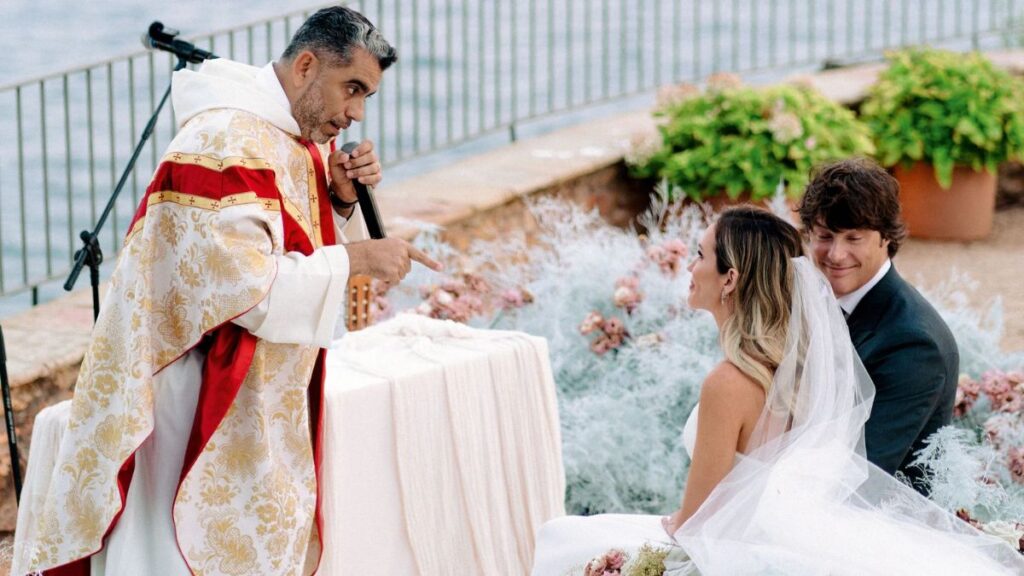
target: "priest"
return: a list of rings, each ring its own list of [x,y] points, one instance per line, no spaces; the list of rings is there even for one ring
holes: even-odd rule
[[[321,555],[318,470],[323,419],[323,359],[343,308],[349,274],[367,274],[391,283],[401,280],[414,260],[436,270],[441,266],[401,239],[365,240],[352,181],[375,186],[381,179],[380,165],[371,141],[362,142],[350,155],[335,149],[334,137],[364,116],[365,101],[377,90],[383,73],[396,59],[395,50],[365,17],[343,6],[318,10],[302,25],[279,60],[260,68],[221,59],[208,61],[198,71],[180,70],[173,78],[173,103],[180,128],[158,167],[130,227],[77,381],[69,420],[46,495],[27,525],[20,526],[13,573],[120,575],[312,574]]]

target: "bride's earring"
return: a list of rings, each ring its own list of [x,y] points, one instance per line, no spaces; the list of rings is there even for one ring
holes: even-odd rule
[[[720,296],[720,301],[722,305],[726,305],[725,304],[727,298],[726,291],[723,289]]]

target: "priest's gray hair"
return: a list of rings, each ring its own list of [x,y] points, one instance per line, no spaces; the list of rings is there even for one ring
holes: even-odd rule
[[[319,58],[336,60],[331,64],[346,65],[351,61],[351,56],[353,48],[362,48],[375,57],[382,71],[386,69],[397,60],[396,50],[387,41],[376,27],[364,16],[358,12],[344,6],[333,6],[319,10],[308,18],[296,32],[282,56],[282,60],[291,60],[306,49],[312,52]]]

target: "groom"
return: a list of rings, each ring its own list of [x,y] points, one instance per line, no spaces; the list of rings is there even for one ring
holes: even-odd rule
[[[895,179],[873,161],[856,157],[819,167],[808,186],[798,211],[817,266],[828,279],[846,318],[853,343],[876,388],[875,401],[865,429],[867,458],[890,474],[902,472],[919,491],[925,492],[919,469],[908,466],[929,435],[951,421],[959,368],[959,355],[952,333],[933,307],[899,275],[891,263],[907,233],[900,216],[899,186]]]

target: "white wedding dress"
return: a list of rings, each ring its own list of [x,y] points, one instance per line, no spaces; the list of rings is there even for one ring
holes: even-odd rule
[[[1024,575],[1024,558],[1003,541],[981,533],[865,460],[863,428],[873,400],[874,387],[854,351],[842,314],[826,281],[805,257],[795,259],[794,291],[786,354],[776,373],[761,416],[744,453],[693,516],[674,535],[675,544],[682,548],[693,564],[677,572],[707,576],[776,575],[796,576],[929,575]],[[665,546],[673,541],[663,530],[660,516],[628,515],[601,515],[589,517],[567,517],[549,521],[538,531],[533,576],[561,576],[614,547],[632,552],[646,543]],[[683,442],[691,456],[699,423],[694,408],[684,428]]]
[[[532,576],[562,576],[570,570],[611,549],[635,550],[646,544],[658,547],[677,545],[665,531],[661,522],[662,516],[618,514],[603,514],[588,517],[576,516],[566,516],[546,522],[538,532]],[[684,446],[691,459],[694,450],[698,420],[699,403],[692,410],[685,424],[682,435]]]

